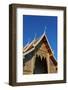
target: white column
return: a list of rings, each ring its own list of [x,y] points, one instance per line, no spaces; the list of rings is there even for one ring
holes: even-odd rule
[[[32,74],[33,72],[35,67],[36,55],[37,54],[35,54],[32,59],[32,65],[31,63],[32,67]]]
[[[50,65],[49,58],[49,54],[47,52],[47,59],[46,57],[47,61],[48,71],[49,74],[50,72]]]

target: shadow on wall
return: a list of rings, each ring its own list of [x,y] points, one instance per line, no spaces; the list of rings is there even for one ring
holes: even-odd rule
[[[34,68],[35,66],[33,74],[37,74],[48,73],[47,63],[46,58],[42,57],[42,60],[40,56],[36,55],[36,58]]]

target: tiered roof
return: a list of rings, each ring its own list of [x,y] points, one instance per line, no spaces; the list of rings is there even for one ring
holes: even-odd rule
[[[43,40],[45,42],[47,50],[49,54],[50,58],[54,63],[56,65],[57,65],[57,61],[56,60],[52,49],[46,35],[45,33],[45,31],[39,39],[34,39],[31,43],[26,45],[23,49],[23,52],[24,56],[28,54],[34,50],[35,50],[36,46]]]

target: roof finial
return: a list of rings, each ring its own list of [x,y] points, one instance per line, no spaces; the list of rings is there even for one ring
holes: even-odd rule
[[[34,40],[36,40],[36,32],[35,35]]]
[[[25,48],[29,45],[29,41],[28,41],[24,48]]]
[[[45,35],[47,27],[45,25],[44,33]]]

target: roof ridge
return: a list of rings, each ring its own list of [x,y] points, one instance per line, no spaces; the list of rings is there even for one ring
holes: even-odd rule
[[[32,41],[31,41],[27,48],[24,50],[24,52],[27,51],[30,46],[30,45],[34,43],[35,39]]]
[[[46,39],[49,47],[53,55],[53,56],[55,59],[56,61],[56,58],[55,57],[52,49],[47,37],[45,33],[45,30],[44,32],[35,44],[34,43],[36,39],[33,40],[24,51],[26,54],[26,52],[32,43],[33,48],[37,46],[40,41],[41,41],[44,36],[45,36]],[[29,53],[31,50],[30,48]]]
[[[24,47],[24,49],[29,45],[29,41]]]

